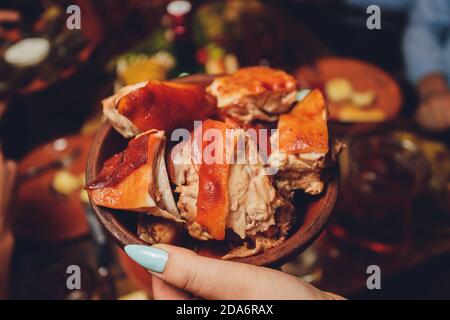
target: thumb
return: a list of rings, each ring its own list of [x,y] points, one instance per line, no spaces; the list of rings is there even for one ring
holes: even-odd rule
[[[246,264],[204,257],[184,248],[159,244],[151,247],[136,245],[125,246],[125,250],[130,257],[147,269],[154,275],[175,287],[192,293],[197,296],[207,299],[322,299],[326,296],[321,291],[301,281],[294,277],[275,270]]]
[[[249,279],[250,270],[248,265],[229,262],[200,256],[190,250],[175,246],[158,244],[154,246],[129,245],[125,247],[126,253],[134,260],[148,270],[155,276],[175,287],[192,293],[197,296],[207,299],[239,299],[248,296],[250,286]]]

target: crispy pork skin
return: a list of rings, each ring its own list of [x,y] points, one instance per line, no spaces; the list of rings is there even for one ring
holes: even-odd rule
[[[228,115],[241,121],[247,123],[257,119],[265,121],[275,121],[280,113],[287,112],[295,101],[297,87],[295,79],[285,72],[265,67],[251,67],[241,69],[232,75],[216,78],[213,82],[206,90],[217,98],[217,107],[224,110],[228,113]]]
[[[106,161],[101,171],[96,179],[88,184],[86,188],[93,203],[110,208],[147,213],[163,217],[175,221],[181,221],[178,216],[178,211],[170,189],[170,185],[165,166],[164,154],[165,140],[163,131],[152,130],[139,135],[129,142],[127,149]]]
[[[279,149],[272,151],[269,160],[271,166],[278,169],[278,173],[276,179],[276,185],[281,192],[287,195],[292,196],[294,190],[301,189],[310,194],[317,194],[323,191],[324,184],[321,178],[321,173],[325,165],[325,158],[328,152],[328,141],[327,112],[323,96],[319,90],[314,90],[301,101],[297,103],[289,113],[281,115],[278,122],[278,131],[271,138],[272,145],[277,145]]]
[[[215,98],[207,94],[203,86],[198,85],[164,81],[150,80],[150,81],[122,88],[113,96],[103,100],[103,110],[104,114],[109,120],[117,131],[127,138],[130,138],[142,132],[152,129],[170,131],[177,128],[192,128],[194,120],[202,120],[212,115],[216,108],[216,103]]]
[[[121,88],[117,93],[107,98],[102,101],[103,111],[104,116],[109,120],[112,125],[120,134],[126,138],[131,138],[142,132],[141,130],[134,125],[128,118],[118,112],[117,107],[118,102],[125,96],[136,90],[145,86],[146,82],[139,83]]]

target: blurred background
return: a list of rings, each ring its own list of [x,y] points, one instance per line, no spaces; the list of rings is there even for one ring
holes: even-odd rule
[[[277,1],[237,0],[210,1],[124,0],[2,0],[0,7],[0,140],[4,157],[15,162],[17,167],[1,158],[0,175],[0,296],[15,299],[143,299],[152,297],[149,275],[125,256],[105,235],[93,214],[83,188],[85,163],[91,140],[102,121],[100,100],[123,86],[150,79],[168,79],[195,73],[221,74],[233,72],[243,66],[264,65],[283,69],[296,76],[302,88],[321,88],[328,100],[332,135],[346,142],[347,148],[339,160],[342,179],[340,197],[331,222],[324,233],[308,250],[281,268],[323,289],[351,298],[450,298],[450,155],[449,151],[450,105],[450,0],[362,1],[291,0]],[[69,291],[66,286],[67,265],[79,265],[82,271],[82,290]],[[368,290],[366,268],[371,265],[379,265],[382,272],[382,290]],[[380,29],[369,29],[367,7],[376,3],[381,10]],[[81,14],[77,22],[77,7]]]

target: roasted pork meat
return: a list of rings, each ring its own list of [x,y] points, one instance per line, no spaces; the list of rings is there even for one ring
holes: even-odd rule
[[[93,203],[110,208],[140,212],[144,212],[176,221],[180,221],[177,208],[172,194],[165,164],[164,152],[165,148],[164,131],[150,130],[131,140],[125,150],[106,161],[101,171],[96,179],[88,184],[86,188]]]
[[[166,82],[153,80],[121,88],[115,95],[103,100],[103,113],[117,131],[127,138],[131,138],[140,133],[152,129],[170,131],[177,128],[192,128],[194,120],[201,120],[210,116],[215,112],[216,106],[215,98],[206,93],[204,87],[199,85],[173,82]]]
[[[277,188],[284,194],[291,196],[294,190],[301,189],[310,194],[318,194],[323,190],[324,184],[321,174],[325,166],[325,162],[328,151],[328,143],[327,111],[324,98],[322,94],[319,90],[314,90],[307,95],[303,100],[299,101],[289,113],[283,114],[279,116],[277,131],[271,138],[272,145],[278,146],[271,154],[269,160],[270,165],[278,170],[276,181]]]
[[[275,224],[270,226],[265,232],[258,233],[251,237],[246,238],[241,242],[237,244],[230,244],[230,251],[221,258],[226,259],[241,258],[256,255],[264,252],[280,244],[288,237],[288,233],[295,221],[295,209],[289,200],[283,199],[283,205],[279,208],[277,208],[275,215]]]
[[[198,135],[194,132],[192,141],[183,143],[173,150],[172,174],[176,187],[175,191],[179,193],[178,207],[180,211],[180,215],[188,221],[188,230],[191,236],[198,239],[224,239],[226,229],[232,229],[241,239],[254,236],[258,233],[268,230],[270,226],[275,225],[275,210],[283,205],[283,200],[277,193],[269,176],[265,175],[262,164],[258,156],[256,143],[240,129],[233,131],[232,148],[234,148],[236,139],[243,139],[245,148],[245,158],[241,163],[209,164],[202,160],[200,164],[194,163],[192,147],[196,145],[195,139]],[[207,119],[203,124],[203,131],[213,127],[222,131],[228,127],[225,123]]]
[[[225,111],[230,116],[246,123],[256,119],[266,121],[277,121],[277,115],[288,111],[295,101],[297,86],[295,79],[290,75],[282,71],[264,67],[249,67],[242,69],[231,75],[216,78],[207,89],[209,93],[217,98],[217,107]]]
[[[228,76],[217,77],[208,87],[196,85],[152,80],[123,88],[102,102],[104,113],[116,130],[130,140],[126,149],[107,160],[96,179],[86,185],[91,201],[97,205],[134,212],[139,215],[137,230],[139,238],[151,244],[162,243],[178,244],[189,238],[189,246],[196,246],[202,241],[225,241],[229,250],[222,258],[227,259],[240,258],[258,254],[277,246],[287,238],[297,215],[291,201],[297,189],[313,195],[321,193],[324,188],[324,169],[339,151],[341,144],[329,143],[325,99],[319,90],[313,90],[297,102],[297,84],[293,77],[282,71],[264,67],[248,67]],[[188,139],[176,144],[168,143],[167,153],[165,133],[169,136],[176,128],[186,128]],[[270,136],[261,135],[259,129],[273,129],[276,123],[278,130]],[[201,120],[201,126],[193,128],[195,120]],[[267,153],[261,152],[265,145]],[[250,134],[253,129],[257,136]]]
[[[150,244],[156,244],[160,243],[167,244],[177,244],[181,242],[182,238],[182,226],[178,223],[167,219],[141,214],[138,221],[137,228],[137,234],[140,239]]]

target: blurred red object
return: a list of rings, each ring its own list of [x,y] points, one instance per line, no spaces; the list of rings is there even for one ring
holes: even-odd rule
[[[375,102],[367,109],[379,109],[385,112],[386,120],[392,120],[397,117],[401,109],[403,100],[402,93],[398,84],[390,75],[380,68],[372,64],[357,59],[333,57],[326,57],[317,60],[313,65],[307,65],[300,68],[296,71],[296,76],[302,88],[317,88],[323,91],[326,83],[330,80],[337,78],[343,78],[348,80],[356,90],[363,92],[369,91],[373,91],[376,97]],[[330,114],[330,119],[339,121],[339,111],[341,107],[339,104],[328,101],[328,107]]]
[[[116,251],[121,265],[124,271],[135,286],[142,290],[146,293],[149,298],[153,297],[152,281],[152,277],[150,273],[145,269],[139,265],[126,255],[124,251],[118,247],[116,247]]]
[[[20,161],[18,170],[19,182],[14,217],[14,232],[17,236],[48,241],[57,241],[75,238],[87,234],[89,230],[85,216],[85,204],[81,201],[79,189],[68,195],[62,195],[53,189],[52,184],[56,173],[60,170],[65,170],[75,176],[79,177],[84,174],[86,160],[91,138],[80,136],[69,136],[54,141],[37,148],[32,151]],[[48,166],[62,159],[66,162],[65,166],[59,165]]]

